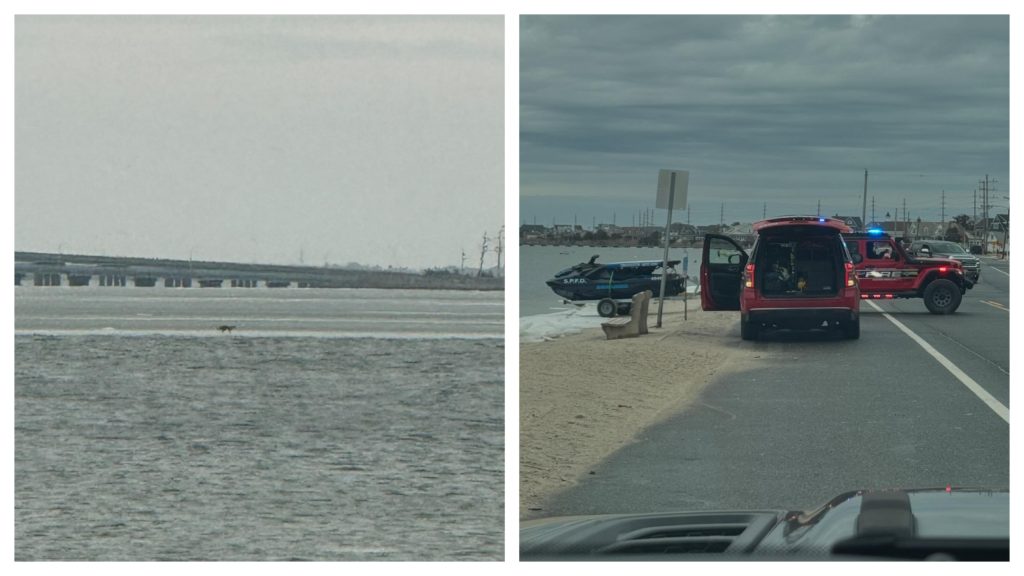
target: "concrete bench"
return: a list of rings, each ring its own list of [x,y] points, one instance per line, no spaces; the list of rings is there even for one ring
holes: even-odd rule
[[[614,318],[601,324],[608,340],[638,336],[648,333],[647,322],[649,303],[652,296],[652,291],[644,291],[633,296],[629,317]]]

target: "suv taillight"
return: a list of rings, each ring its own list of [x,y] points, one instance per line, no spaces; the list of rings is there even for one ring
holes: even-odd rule
[[[844,262],[845,270],[845,287],[852,287],[856,285],[856,280],[855,267],[853,263],[849,262]]]
[[[743,283],[746,288],[754,288],[754,270],[755,268],[754,264],[746,264],[743,275]]]

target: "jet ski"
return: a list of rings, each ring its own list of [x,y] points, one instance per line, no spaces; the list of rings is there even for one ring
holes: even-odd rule
[[[597,263],[599,255],[595,255],[588,261],[562,270],[546,283],[557,295],[570,302],[593,300],[599,301],[598,312],[602,317],[610,317],[628,310],[628,305],[633,295],[649,289],[655,296],[660,295],[661,274],[654,271],[661,269],[663,264],[661,260]],[[683,279],[674,268],[681,260],[669,260],[665,291],[665,296],[675,296],[683,292]]]

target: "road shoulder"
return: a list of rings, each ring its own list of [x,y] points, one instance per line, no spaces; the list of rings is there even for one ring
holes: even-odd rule
[[[688,407],[726,364],[732,367],[744,356],[736,326],[737,312],[704,312],[692,301],[685,321],[682,302],[667,302],[662,329],[653,328],[654,316],[650,319],[651,333],[637,338],[608,341],[600,329],[592,329],[546,342],[520,344],[520,519],[537,512],[550,495],[573,486],[603,459],[632,441],[643,429]]]

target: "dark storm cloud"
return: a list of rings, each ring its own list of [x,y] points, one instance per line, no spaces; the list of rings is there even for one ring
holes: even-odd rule
[[[669,16],[635,17],[525,16],[521,22],[521,144],[523,220],[529,219],[532,206],[552,208],[550,197],[561,197],[575,209],[636,198],[639,205],[651,205],[657,168],[691,169],[691,200],[718,212],[720,202],[747,203],[751,212],[735,219],[759,217],[764,200],[784,211],[812,210],[820,198],[823,211],[858,212],[864,168],[873,172],[874,192],[893,208],[906,195],[908,208],[927,219],[938,218],[941,189],[957,193],[961,210],[970,210],[971,190],[986,172],[1005,180],[1008,172],[1008,19],[1004,17],[956,16],[813,17]]]

